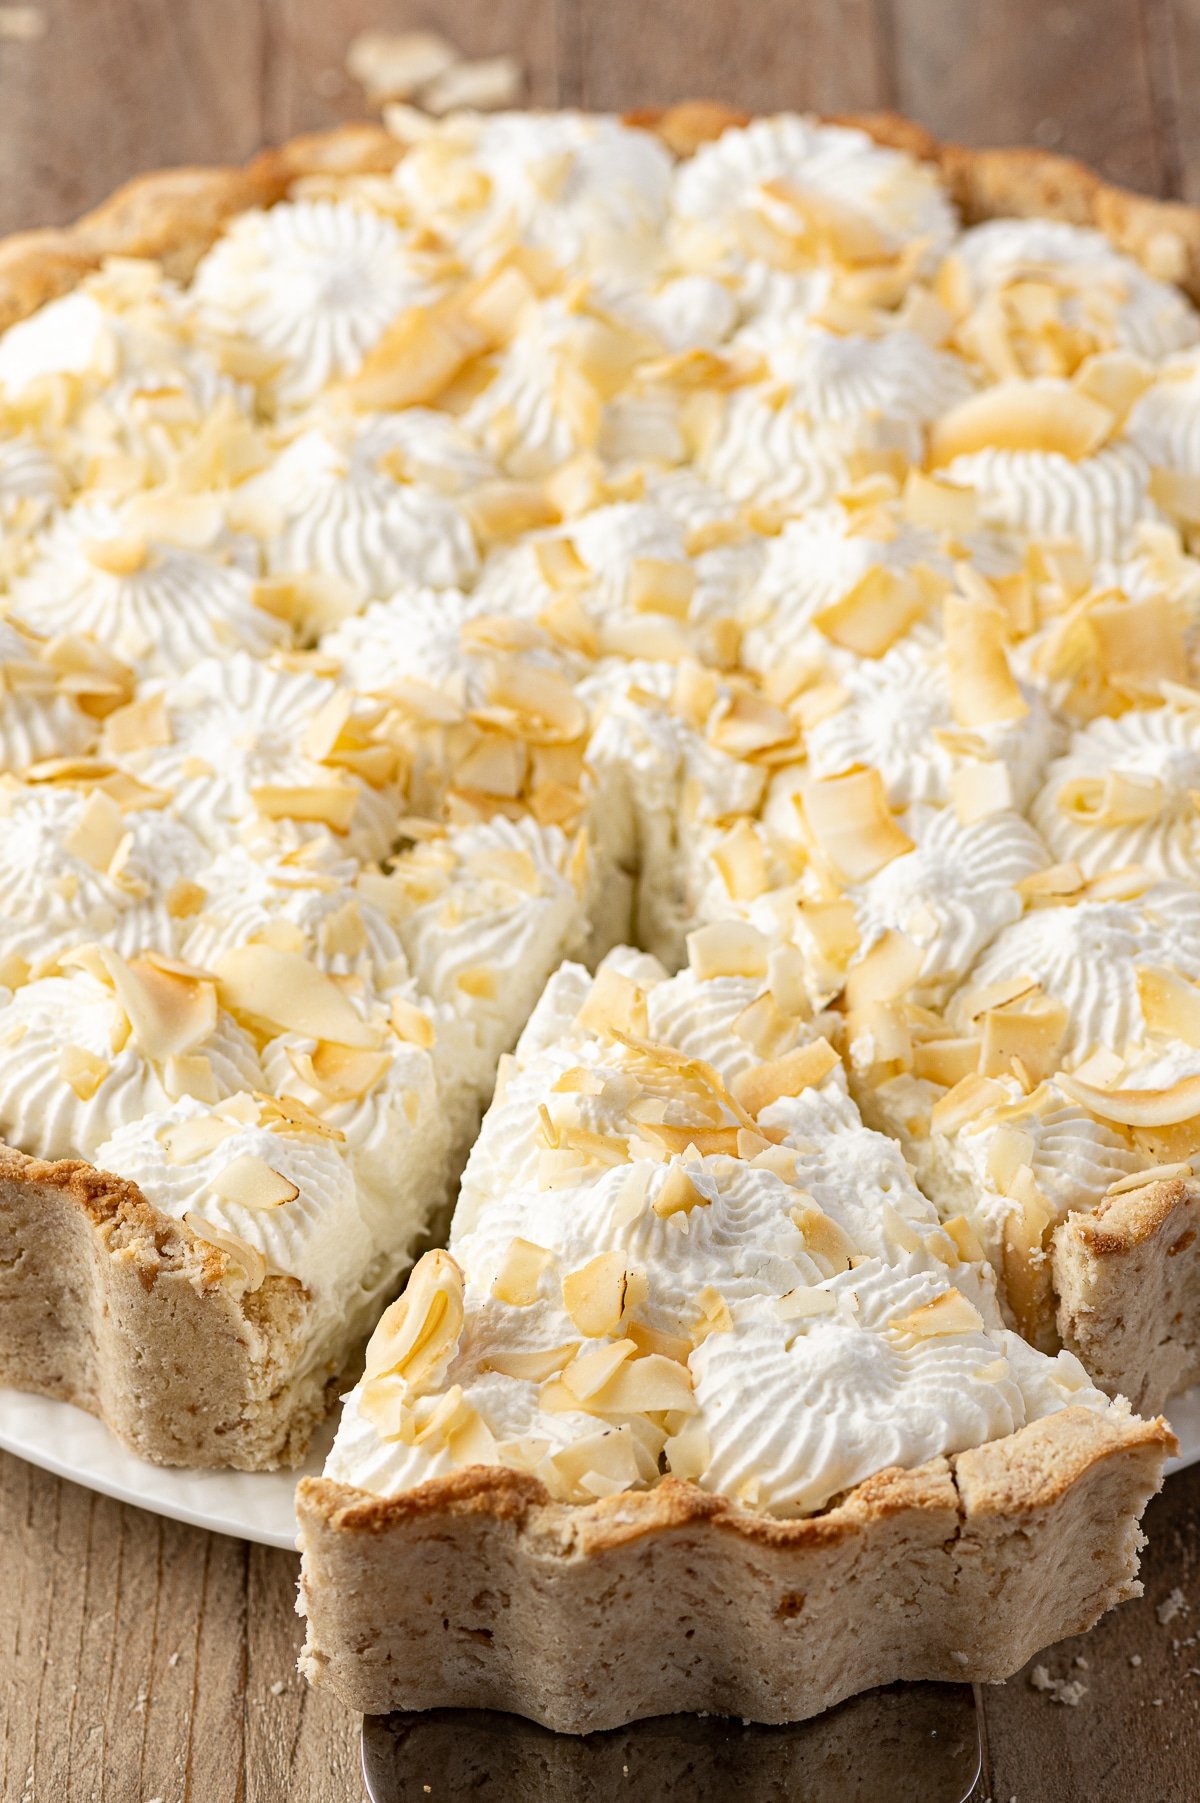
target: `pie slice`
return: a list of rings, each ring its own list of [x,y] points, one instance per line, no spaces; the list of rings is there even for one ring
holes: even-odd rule
[[[516,1708],[561,1731],[588,1732],[640,1716],[689,1708],[778,1721],[814,1713],[857,1689],[898,1678],[998,1678],[1131,1591],[1139,1510],[1171,1435],[1102,1395],[1070,1352],[1042,1355],[1002,1323],[992,1272],[965,1217],[941,1222],[892,1140],[863,1126],[823,1021],[755,930],[731,923],[698,929],[677,977],[643,953],[613,952],[594,976],[569,962],[553,977],[502,1076],[464,1175],[447,1252],[427,1252],[375,1331],[323,1477],[300,1484],[307,1673],[368,1713],[442,1705]]]

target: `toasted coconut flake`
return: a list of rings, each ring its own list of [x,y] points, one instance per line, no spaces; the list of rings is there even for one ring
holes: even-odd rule
[[[209,1038],[217,1023],[217,1000],[214,984],[206,973],[172,970],[164,960],[144,957],[127,962],[108,947],[100,947],[100,957],[139,1049],[149,1059],[159,1063],[192,1051]]]
[[[181,1054],[169,1058],[162,1068],[162,1079],[165,1092],[173,1100],[189,1097],[208,1105],[217,1103],[219,1093],[210,1060],[202,1054]]]
[[[210,1180],[209,1187],[220,1200],[254,1210],[271,1210],[297,1199],[300,1193],[298,1186],[259,1157],[247,1154],[235,1158]]]
[[[491,1295],[504,1304],[518,1308],[530,1307],[537,1299],[541,1277],[554,1261],[554,1253],[522,1237],[515,1237],[510,1243],[491,1285]]]
[[[427,1050],[432,1048],[436,1040],[435,1023],[415,1005],[399,996],[393,996],[391,1004],[390,1018],[393,1030],[401,1040]]]
[[[578,1439],[549,1455],[547,1461],[550,1471],[542,1474],[559,1485],[563,1500],[586,1501],[617,1494],[644,1481],[648,1475],[639,1461],[637,1444],[629,1426],[623,1426]]]
[[[613,1415],[677,1413],[688,1416],[697,1410],[690,1370],[673,1359],[654,1354],[623,1360],[602,1385],[586,1399],[589,1412]],[[562,1380],[568,1384],[573,1367],[568,1367]],[[576,1367],[583,1361],[575,1360]]]
[[[320,1042],[310,1055],[292,1046],[286,1047],[287,1056],[297,1074],[331,1102],[340,1103],[359,1100],[369,1094],[389,1071],[391,1061],[387,1053],[360,1049],[328,1042]]]
[[[490,1355],[481,1367],[519,1380],[541,1383],[558,1373],[575,1357],[580,1345],[580,1341],[571,1341],[559,1346],[523,1352],[507,1352]]]
[[[349,74],[363,86],[369,104],[376,105],[385,101],[411,99],[459,60],[459,52],[439,34],[426,30],[399,32],[369,30],[358,33],[351,41],[346,54],[346,67]]]
[[[950,595],[944,603],[945,645],[953,715],[957,725],[974,729],[986,725],[1023,718],[1030,711],[1009,666],[1005,643],[1007,628],[1007,618],[999,607],[982,607],[962,596]]]
[[[892,1002],[872,1001],[847,1010],[847,1029],[855,1063],[869,1059],[873,1081],[878,1081],[884,1073],[883,1067],[887,1066],[896,1071],[904,1071],[913,1067],[913,1045],[909,1024],[901,1007]]]
[[[1064,384],[1008,381],[991,386],[966,399],[933,423],[929,436],[929,462],[934,470],[958,458],[990,449],[1059,453],[1077,461],[1096,452],[1109,436],[1117,422],[1111,409],[1085,394]]]
[[[562,1280],[563,1304],[574,1325],[584,1337],[593,1338],[617,1333],[627,1311],[631,1311],[646,1294],[645,1278],[630,1270],[622,1254],[610,1252],[600,1254],[578,1269],[565,1275]]]
[[[612,1037],[618,1032],[645,1034],[648,1024],[645,993],[638,984],[609,965],[604,965],[598,971],[587,996],[576,1018],[576,1026],[604,1037]]]
[[[233,949],[216,961],[215,970],[221,1004],[239,1018],[272,1035],[285,1030],[341,1046],[373,1050],[379,1045],[379,1029],[360,1019],[336,983],[299,954],[256,944]]]
[[[903,832],[888,807],[883,779],[876,768],[858,766],[837,775],[810,780],[804,788],[801,804],[804,821],[821,854],[841,880],[853,883],[867,880],[895,858],[914,849],[914,842]]]
[[[666,614],[681,621],[688,618],[696,584],[695,572],[690,563],[649,557],[640,557],[633,560],[626,588],[626,602],[634,611]]]
[[[907,474],[902,498],[905,517],[913,525],[929,530],[948,533],[958,540],[977,531],[979,523],[978,501],[974,489],[946,482],[912,468]]]
[[[881,564],[873,566],[839,600],[815,614],[812,623],[834,644],[863,657],[879,658],[927,614],[930,600],[914,577]]]
[[[411,1394],[417,1394],[456,1352],[464,1318],[462,1270],[446,1251],[436,1250],[425,1253],[413,1268],[403,1295],[384,1312],[367,1347],[364,1372],[368,1379],[392,1373],[405,1379]]]
[[[952,770],[950,781],[951,794],[957,817],[963,825],[970,825],[995,813],[1012,809],[1014,802],[1011,775],[1007,764],[999,760],[992,761],[972,760]]]
[[[1148,491],[1151,500],[1166,513],[1193,529],[1200,524],[1200,475],[1159,468],[1151,471]]]
[[[672,1475],[682,1481],[696,1481],[702,1477],[711,1463],[711,1442],[708,1432],[699,1416],[693,1416],[681,1430],[667,1439],[664,1450],[667,1465]]]
[[[706,1124],[679,1125],[648,1121],[641,1124],[645,1134],[665,1147],[670,1154],[681,1155],[693,1150],[701,1156],[722,1155],[737,1158],[740,1127],[734,1126],[713,1127]]]
[[[1078,777],[1063,783],[1056,794],[1055,803],[1060,812],[1085,824],[1109,827],[1140,823],[1153,819],[1161,812],[1165,799],[1165,792],[1161,781],[1152,775],[1129,774],[1110,769],[1103,777]]]
[[[1077,863],[1069,861],[1033,873],[1017,882],[1016,889],[1023,899],[1031,903],[1043,901],[1054,903],[1076,896],[1083,889],[1085,881],[1082,871]]]
[[[1200,986],[1169,969],[1140,966],[1135,972],[1141,1009],[1148,1030],[1180,1040],[1193,1047],[1200,1047]]]
[[[1168,597],[1160,593],[1133,600],[1117,599],[1097,601],[1087,612],[1087,624],[1095,638],[1100,666],[1115,684],[1137,692],[1155,692],[1162,681],[1187,682],[1189,666],[1181,622]]]
[[[258,1098],[260,1110],[260,1124],[270,1131],[313,1136],[339,1143],[345,1142],[345,1134],[339,1129],[330,1126],[301,1101],[286,1093],[276,1096],[262,1096]]]
[[[769,882],[765,856],[761,842],[750,821],[742,817],[713,850],[712,859],[732,900],[752,901],[765,892]]]
[[[762,934],[748,923],[732,920],[723,920],[710,923],[689,933],[686,939],[689,967],[698,980],[707,981],[725,977],[766,978],[768,969],[768,945]]]
[[[739,689],[718,705],[708,726],[708,737],[711,744],[733,757],[751,759],[780,751],[795,744],[796,734],[794,723],[782,709],[776,707],[762,695],[750,689]]]
[[[935,1103],[931,1112],[931,1128],[938,1133],[951,1136],[971,1121],[990,1110],[1002,1105],[1007,1101],[1007,1093],[1000,1082],[973,1073],[964,1077],[944,1096]]]
[[[815,1286],[799,1286],[778,1299],[775,1305],[776,1312],[783,1320],[802,1321],[827,1316],[838,1312],[837,1296],[834,1292]]]
[[[825,1038],[821,1037],[807,1045],[799,1047],[781,1058],[751,1068],[734,1080],[733,1093],[754,1118],[781,1097],[796,1097],[809,1088],[819,1086],[840,1063],[838,1054]]]
[[[1190,1162],[1180,1161],[1174,1163],[1153,1165],[1142,1171],[1128,1174],[1110,1184],[1105,1192],[1106,1196],[1114,1196],[1135,1191],[1141,1188],[1157,1183],[1192,1179],[1196,1174]]]
[[[163,1148],[166,1162],[170,1165],[187,1164],[205,1156],[239,1129],[236,1122],[213,1115],[205,1115],[172,1123],[160,1130],[156,1137]]]
[[[845,991],[847,1004],[853,1011],[874,1003],[895,1001],[906,995],[919,979],[924,963],[924,953],[901,933],[888,928],[848,974]]]
[[[183,1213],[182,1221],[196,1237],[217,1248],[244,1274],[249,1291],[258,1291],[267,1277],[267,1261],[263,1253],[232,1232],[209,1221],[192,1209]]]
[[[415,307],[399,315],[366,356],[355,375],[342,384],[342,391],[352,406],[365,411],[396,409],[433,403],[487,343],[486,336],[467,320],[457,296],[447,301]]]
[[[830,1275],[850,1268],[855,1252],[853,1242],[835,1220],[827,1214],[810,1197],[794,1205],[789,1212],[791,1220],[804,1239],[806,1251],[816,1259],[830,1265]]]
[[[286,819],[322,823],[340,835],[349,831],[359,800],[359,790],[352,782],[329,781],[304,785],[260,785],[251,789],[250,798],[258,813],[267,819],[278,820]]]
[[[117,759],[144,749],[170,744],[172,737],[169,717],[162,693],[157,693],[131,702],[109,714],[104,723],[103,742],[106,751]]]
[[[672,1162],[668,1167],[665,1178],[652,1203],[653,1212],[662,1218],[668,1218],[681,1213],[687,1217],[693,1208],[707,1206],[710,1199],[697,1186],[682,1163]]]
[[[590,1402],[601,1392],[625,1363],[637,1356],[637,1347],[630,1339],[623,1340],[593,1349],[581,1349],[574,1359],[564,1368],[560,1382],[549,1385],[540,1398],[541,1406],[555,1412],[571,1409]]]
[[[1108,410],[1113,418],[1115,430],[1122,427],[1132,407],[1153,381],[1154,373],[1151,367],[1129,352],[1114,350],[1094,354],[1084,359],[1073,376],[1072,385],[1077,392],[1085,395]]]
[[[104,1059],[77,1045],[66,1044],[61,1051],[58,1064],[58,1073],[81,1101],[90,1101],[110,1073],[111,1065]]]
[[[951,1088],[978,1069],[980,1042],[976,1036],[955,1036],[914,1043],[912,1068],[915,1077]]]
[[[64,850],[99,872],[107,872],[126,835],[121,809],[106,795],[98,789],[89,795],[78,820],[64,840]]]
[[[979,1073],[986,1078],[1010,1075],[1016,1060],[1035,1083],[1051,1075],[1056,1069],[1069,1022],[1068,1009],[1061,1003],[1044,995],[1025,1003],[987,1010],[982,1017],[982,1039],[980,1050]]]
[[[978,1311],[958,1289],[951,1288],[929,1302],[907,1313],[892,1318],[889,1324],[894,1331],[917,1338],[933,1338],[983,1332],[983,1321]]]
[[[1060,1073],[1057,1079],[1058,1085],[1068,1096],[1101,1120],[1129,1127],[1153,1127],[1176,1126],[1200,1116],[1200,1075],[1182,1078],[1168,1088],[1106,1088],[1082,1080],[1076,1075]]]
[[[953,1243],[961,1261],[965,1263],[982,1262],[984,1255],[983,1248],[973,1227],[964,1215],[958,1215],[944,1222],[943,1229]]]
[[[425,88],[421,94],[422,105],[431,113],[439,115],[465,109],[483,111],[511,106],[521,94],[523,77],[520,63],[511,55],[500,55],[486,59],[456,62]]]

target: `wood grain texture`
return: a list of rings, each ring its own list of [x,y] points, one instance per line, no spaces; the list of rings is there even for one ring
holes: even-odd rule
[[[30,44],[0,39],[0,232],[67,220],[137,171],[174,162],[243,159],[261,143],[357,114],[360,98],[341,68],[346,40],[362,26],[438,26],[474,55],[512,49],[524,60],[532,102],[626,107],[709,93],[754,110],[796,105],[834,111],[891,104],[968,143],[1040,142],[1081,155],[1115,180],[1200,201],[1200,0],[1086,0],[1047,6],[1033,0],[728,0],[260,0],[39,0],[47,30]],[[124,1507],[0,1456],[0,1798],[23,1803],[343,1803],[360,1796],[356,1721],[296,1677],[295,1558],[209,1535]],[[1199,1471],[1174,1479],[1148,1515],[1147,1599],[1116,1612],[1092,1635],[1042,1656],[1050,1673],[1088,1686],[1079,1708],[1062,1707],[1022,1676],[984,1694],[991,1756],[984,1795],[1026,1803],[1185,1803],[1196,1796],[1200,1751]],[[1178,1584],[1193,1612],[1163,1625],[1155,1612]]]

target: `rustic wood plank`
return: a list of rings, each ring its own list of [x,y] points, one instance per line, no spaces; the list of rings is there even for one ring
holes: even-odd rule
[[[273,1803],[287,1795],[302,1803],[345,1803],[358,1795],[358,1722],[331,1697],[312,1694],[294,1669],[303,1629],[295,1613],[296,1556],[205,1533],[105,1499],[0,1454],[0,1519],[4,1524],[0,1602],[0,1796],[29,1802],[146,1803]]]
[[[663,0],[593,0],[577,7],[571,97],[590,107],[617,109],[656,105],[693,96],[715,97],[748,110],[768,111],[792,107],[831,111],[888,105],[887,36],[880,7],[872,0],[759,0],[751,7],[716,5],[693,8]]]
[[[261,82],[264,48],[263,20],[258,0],[195,0],[188,4],[126,0],[38,0],[46,22],[45,34],[30,43],[0,39],[0,234],[31,226],[62,223],[101,199],[122,181],[145,169],[186,162],[243,159],[262,141]]]
[[[940,135],[971,144],[1040,144],[1080,156],[1113,180],[1153,193],[1164,189],[1169,162],[1155,113],[1146,25],[1136,0],[1090,0],[1089,5],[1042,4],[1042,0],[991,0],[985,5],[948,9],[943,0],[893,0],[897,105]]]
[[[1150,48],[1152,81],[1157,115],[1161,121],[1167,166],[1167,192],[1194,204],[1200,202],[1200,118],[1193,103],[1200,77],[1200,0],[1143,0],[1147,41]]]

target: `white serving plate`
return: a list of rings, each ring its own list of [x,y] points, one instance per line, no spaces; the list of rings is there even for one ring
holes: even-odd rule
[[[164,1469],[140,1460],[90,1414],[66,1404],[0,1387],[0,1448],[96,1491],[180,1521],[247,1540],[290,1549],[295,1545],[296,1527],[292,1498],[298,1472],[266,1473]],[[1180,1442],[1180,1457],[1167,1463],[1169,1472],[1200,1462],[1200,1389],[1200,1385],[1173,1398],[1167,1412]],[[319,1434],[302,1472],[318,1474],[333,1436],[332,1423]]]

